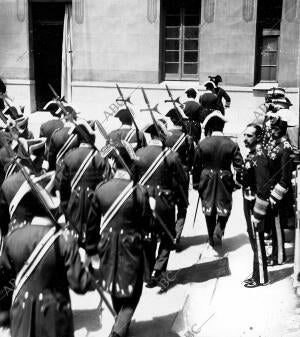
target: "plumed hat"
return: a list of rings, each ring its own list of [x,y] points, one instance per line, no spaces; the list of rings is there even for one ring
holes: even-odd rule
[[[225,123],[229,121],[225,118],[225,117],[220,111],[216,110],[214,111],[207,116],[206,117],[204,121],[203,122],[202,127],[205,128],[208,122],[214,118],[217,118],[221,120]]]
[[[132,117],[131,112],[127,109],[120,109],[115,115],[115,117],[120,118],[118,119],[122,122],[120,123],[127,124],[131,124],[132,122]]]
[[[189,97],[196,98],[197,94],[198,94],[198,90],[197,89],[193,87],[190,87],[185,90],[185,94]]]
[[[215,88],[216,88],[216,86],[214,82],[212,81],[206,81],[203,85],[207,90],[211,90]]]

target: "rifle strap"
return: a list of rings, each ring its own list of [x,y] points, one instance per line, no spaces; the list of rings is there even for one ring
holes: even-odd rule
[[[67,140],[58,153],[56,157],[56,163],[58,163],[63,157],[70,147],[73,142],[77,136],[78,135],[72,134],[68,137],[68,139]]]
[[[19,189],[14,196],[9,205],[9,209],[10,217],[12,217],[17,207],[22,199],[25,195],[27,193],[31,190],[31,188],[27,181],[25,180],[22,184]],[[33,177],[32,182],[35,184],[44,179],[48,176],[50,177],[53,175],[53,171],[52,171],[37,177]]]
[[[56,231],[56,227],[52,227],[44,236],[32,252],[27,260],[24,265],[19,272],[16,278],[15,285],[15,289],[13,293],[12,300],[13,304],[16,297],[24,284],[32,274],[42,259],[49,250],[55,241],[61,234],[63,230]]]
[[[136,129],[132,128],[133,129],[130,129],[126,136],[124,140],[128,142],[130,142],[130,141],[135,133],[136,133]]]
[[[127,185],[125,189],[123,190],[104,215],[102,220],[102,224],[100,227],[100,234],[102,233],[105,228],[109,223],[125,202],[132,193],[135,187],[133,186],[133,182],[131,182],[131,183]],[[138,184],[144,185],[150,178],[162,162],[167,156],[167,155],[172,152],[170,148],[166,148],[160,153],[159,154],[138,182]]]
[[[98,152],[97,150],[91,150],[86,157],[75,174],[71,182],[71,190],[73,191],[76,187],[83,175],[85,173],[92,161],[94,159]]]

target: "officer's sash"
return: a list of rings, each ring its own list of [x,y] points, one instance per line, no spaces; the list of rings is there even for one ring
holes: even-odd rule
[[[48,231],[32,252],[27,260],[24,265],[19,272],[16,278],[15,285],[15,289],[13,293],[12,300],[12,304],[24,284],[31,275],[36,268],[39,263],[45,255],[49,250],[56,239],[60,236],[62,232],[61,230],[58,231],[57,232],[55,226]]]
[[[72,191],[74,190],[79,182],[83,175],[86,171],[93,159],[94,159],[98,152],[97,150],[91,150],[86,157],[75,174],[71,182],[71,187]]]
[[[72,143],[77,136],[78,135],[72,134],[68,137],[68,139],[67,140],[58,153],[56,157],[56,163],[58,163],[63,157],[70,147]]]
[[[128,198],[132,193],[135,187],[131,181],[115,200],[113,203],[104,215],[102,219],[102,225],[100,225],[100,235]],[[181,144],[184,142],[186,135],[182,134],[172,148],[165,148],[156,158],[138,182],[138,184],[143,185],[148,181],[167,156],[174,151],[177,151]]]

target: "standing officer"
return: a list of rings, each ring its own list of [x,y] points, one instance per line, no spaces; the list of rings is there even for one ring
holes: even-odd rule
[[[87,229],[86,246],[89,255],[99,254],[100,260],[100,285],[111,294],[113,306],[117,315],[110,337],[122,337],[126,336],[132,317],[140,299],[143,286],[144,262],[143,233],[147,231],[151,215],[147,191],[144,187],[134,184],[132,174],[134,168],[136,157],[133,150],[128,143],[122,141],[122,145],[118,145],[118,150],[129,170],[125,170],[120,160],[116,156],[116,172],[111,180],[99,184],[96,189],[88,219]]]
[[[232,193],[235,186],[233,175],[231,171],[232,164],[236,172],[240,174],[242,170],[243,162],[239,147],[237,144],[223,134],[223,130],[226,119],[219,111],[215,111],[206,118],[203,124],[206,135],[211,135],[198,143],[196,150],[195,159],[193,169],[193,188],[198,190],[202,203],[202,209],[205,216],[208,230],[209,243],[212,248],[216,245],[220,245],[222,241],[222,237],[232,208]]]
[[[156,201],[154,211],[161,219],[167,228],[167,231],[163,229],[159,220],[155,221],[155,226],[153,235],[147,251],[150,269],[152,271],[152,277],[147,286],[152,287],[156,286],[161,274],[166,270],[170,253],[174,248],[174,244],[176,223],[184,223],[188,204],[188,195],[186,194],[187,178],[183,166],[177,153],[165,147],[165,139],[169,135],[162,123],[157,122],[156,127],[153,123],[145,131],[151,134],[151,140],[147,147],[139,149],[136,154],[140,158],[137,164],[140,178],[148,174],[148,178],[145,184],[151,197]],[[158,233],[160,237],[160,243],[157,258],[155,256],[157,241],[155,237]],[[177,216],[175,213],[175,206],[177,206]],[[170,232],[174,237],[171,239]]]
[[[270,200],[273,216],[270,224],[272,232],[272,254],[268,263],[271,266],[284,263],[286,260],[286,256],[284,246],[285,239],[284,236],[284,229],[287,225],[289,217],[294,215],[293,206],[294,202],[293,197],[291,181],[292,177],[292,148],[286,137],[287,126],[287,122],[278,117],[279,118],[272,118],[271,127],[272,138],[267,148],[267,153],[269,162],[271,181],[271,187]]]
[[[244,281],[244,286],[250,288],[267,284],[268,282],[267,260],[264,242],[264,223],[269,204],[270,184],[270,172],[268,159],[266,153],[261,144],[262,128],[256,124],[249,124],[244,133],[244,140],[245,146],[250,150],[246,158],[242,178],[244,206],[244,211],[250,243],[254,254],[253,265],[253,272],[251,277]]]
[[[59,188],[61,200],[61,209],[65,216],[66,220],[71,223],[71,228],[76,228],[79,236],[79,243],[84,243],[86,231],[86,223],[95,188],[99,183],[105,179],[105,175],[108,170],[108,164],[106,160],[102,158],[99,152],[94,148],[95,134],[91,127],[82,121],[73,129],[73,134],[77,135],[77,139],[80,144],[79,147],[67,153],[62,162],[62,175],[59,184]]]

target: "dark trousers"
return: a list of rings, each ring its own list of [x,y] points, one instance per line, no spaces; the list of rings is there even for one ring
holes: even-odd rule
[[[227,216],[218,216],[216,210],[214,209],[211,214],[212,215],[207,215],[205,216],[206,220],[207,228],[208,229],[209,243],[212,246],[214,246],[214,235],[219,235],[219,233],[220,233],[224,234],[225,228],[229,217]]]
[[[272,239],[272,253],[271,257],[274,262],[279,264],[283,263],[286,259],[285,249],[284,246],[285,238],[283,226],[281,224],[278,213],[273,216],[271,221]]]
[[[112,331],[116,333],[121,337],[125,337],[127,333],[129,327],[134,313],[138,304],[142,293],[143,283],[141,274],[140,280],[137,284],[135,288],[131,297],[123,298],[118,298],[113,295],[111,295],[113,307],[117,314],[114,325],[113,326]]]
[[[266,254],[264,242],[264,231],[259,232],[253,229],[255,241],[254,246],[254,250],[253,269],[253,273],[252,278],[258,283],[267,283],[268,281],[267,259]]]
[[[244,198],[243,199],[243,204],[245,220],[246,220],[247,230],[248,235],[250,244],[253,251],[254,253],[255,251],[255,240],[252,223],[251,220],[251,213],[254,205],[253,202],[250,201]]]
[[[243,201],[244,209],[244,213],[247,225],[247,231],[249,236],[249,240],[253,251],[253,269],[252,278],[258,283],[264,283],[268,282],[267,260],[265,247],[264,240],[264,226],[260,226],[259,231],[256,229],[254,227],[251,220],[252,211],[255,203],[244,198]]]
[[[171,249],[170,245],[170,241],[168,238],[162,237],[160,242],[157,256],[154,268],[155,271],[160,272],[166,271],[170,253]]]

